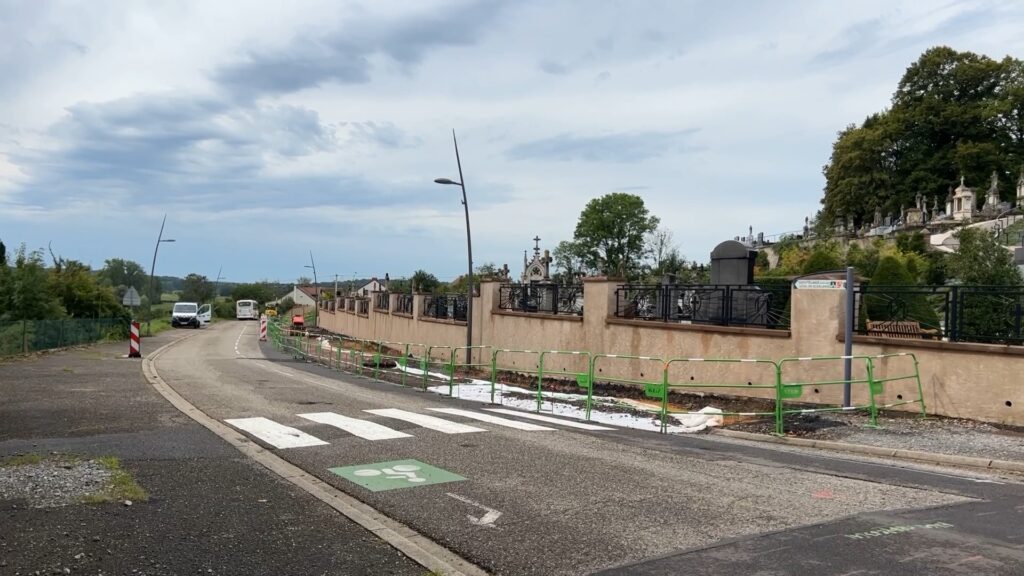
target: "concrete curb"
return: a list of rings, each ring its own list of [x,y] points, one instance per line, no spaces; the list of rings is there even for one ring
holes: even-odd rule
[[[163,352],[177,344],[193,336],[189,335],[164,345],[144,358],[142,363],[144,375],[154,389],[176,408],[275,474],[325,503],[351,520],[362,526],[428,570],[447,576],[485,576],[487,572],[472,564],[401,523],[396,521],[281,458],[251,441],[241,433],[213,418],[190,403],[169,386],[157,373],[154,362]]]
[[[769,443],[781,444],[876,456],[936,464],[962,466],[1012,472],[1024,473],[1024,462],[1011,461],[952,455],[910,450],[888,448],[839,442],[775,436],[724,429],[712,429],[712,434],[733,438]]]

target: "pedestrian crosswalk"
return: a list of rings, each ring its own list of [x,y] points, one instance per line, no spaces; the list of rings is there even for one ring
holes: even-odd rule
[[[545,426],[477,411],[454,408],[429,408],[432,412],[464,418],[500,427],[526,432],[554,432],[558,430],[556,426],[597,431],[612,428],[507,409],[489,409],[488,411],[510,416],[544,422],[553,426]],[[225,419],[226,423],[273,447],[281,449],[328,445],[328,442],[295,428],[264,417]],[[375,421],[347,416],[331,412],[295,414],[300,419],[333,427],[359,438],[374,441],[410,438],[415,435],[405,431],[397,430]],[[460,434],[486,432],[486,429],[431,415],[393,408],[363,410],[370,415],[414,424],[419,427],[447,434]]]

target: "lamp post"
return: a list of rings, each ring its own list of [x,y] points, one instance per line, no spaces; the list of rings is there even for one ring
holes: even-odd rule
[[[318,326],[318,311],[320,304],[320,296],[316,272],[315,263],[313,257],[312,251],[310,251],[311,264],[304,267],[307,268],[311,268],[313,272],[314,276],[315,305],[314,312],[314,326]]]
[[[459,174],[459,181],[453,181],[447,178],[435,178],[435,183],[446,185],[459,185],[462,192],[462,202],[465,212],[468,267],[467,278],[467,316],[466,320],[467,334],[466,365],[471,364],[472,328],[473,278],[473,267],[470,226],[467,198],[455,133],[453,129],[453,140]]]
[[[211,314],[215,316],[215,310],[219,296],[219,284],[220,280],[227,278],[221,275],[222,267],[220,267],[215,281],[215,292],[213,298],[213,302],[211,310]]]
[[[153,313],[152,309],[153,305],[152,301],[154,294],[154,281],[155,265],[159,247],[161,243],[166,243],[175,242],[175,239],[163,239],[162,235],[166,221],[166,213],[163,218],[154,251],[154,255],[151,265],[151,270],[149,286],[149,290],[151,298],[150,305],[150,311],[147,322],[147,336],[151,336],[151,321]],[[158,300],[157,304],[160,303],[159,295],[156,299]]]

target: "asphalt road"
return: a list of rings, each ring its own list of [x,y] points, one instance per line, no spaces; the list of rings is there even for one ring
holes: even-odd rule
[[[264,418],[309,435],[318,445],[277,449],[255,432],[249,437],[283,458],[486,569],[503,574],[582,574],[605,570],[615,574],[1022,574],[1024,563],[1023,487],[1012,480],[990,478],[955,470],[946,471],[831,457],[817,453],[746,445],[705,436],[680,437],[620,429],[587,431],[484,411],[485,406],[335,372],[293,359],[257,342],[255,323],[221,323],[165,351],[155,364],[161,376],[175,390],[213,418],[243,426],[246,418]],[[406,434],[375,441],[298,415],[328,412]],[[406,460],[439,468],[464,478],[439,484],[406,482],[395,462]],[[366,411],[396,409],[471,426],[481,431],[450,434],[397,418],[395,413]],[[451,407],[546,426],[552,430],[522,430],[437,410]],[[356,483],[394,473],[391,490],[373,491]],[[347,478],[330,471],[351,466]]]
[[[257,465],[166,402],[142,376],[139,361],[125,358],[126,342],[0,362],[0,461],[17,454],[49,455],[53,452],[90,458],[115,455],[151,497],[146,501],[72,505],[56,508],[35,508],[23,500],[0,500],[0,576],[37,574],[178,575],[394,574],[422,576],[427,572],[390,546],[309,495]],[[194,331],[175,331],[142,342],[146,355],[157,346]]]

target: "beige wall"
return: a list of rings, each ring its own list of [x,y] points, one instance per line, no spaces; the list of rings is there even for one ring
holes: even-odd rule
[[[583,318],[505,312],[498,309],[498,283],[484,282],[480,296],[474,298],[474,344],[509,350],[555,350],[649,357],[654,359],[600,358],[595,362],[595,378],[616,381],[660,381],[666,361],[673,359],[767,359],[777,362],[787,359],[843,355],[842,328],[844,292],[825,290],[793,290],[790,331],[674,324],[614,318],[616,280],[586,279]],[[1024,426],[1024,347],[1015,347],[855,337],[854,355],[913,353],[919,362],[925,402],[929,413]],[[320,323],[325,329],[358,338],[440,346],[465,346],[466,324],[419,319],[422,296],[415,298],[415,319],[372,308],[366,316],[340,311],[332,313],[321,310]],[[775,391],[756,387],[774,384],[774,368],[771,364],[751,362],[718,363],[685,361],[670,363],[669,383],[732,395],[772,397]],[[842,400],[842,385],[823,383],[843,379],[843,360],[782,361],[783,383],[806,383],[800,401],[837,404]],[[892,404],[918,398],[915,378],[886,382],[884,392],[875,398],[879,404]],[[876,380],[913,375],[913,356],[874,359]],[[586,371],[585,356],[546,354],[544,361],[545,373]],[[498,365],[535,371],[537,354],[501,352]],[[868,401],[866,384],[853,383],[853,403],[864,404]],[[867,379],[867,361],[854,358],[853,379]],[[487,353],[474,354],[474,363],[487,361]],[[918,405],[905,405],[899,409],[916,410]]]

